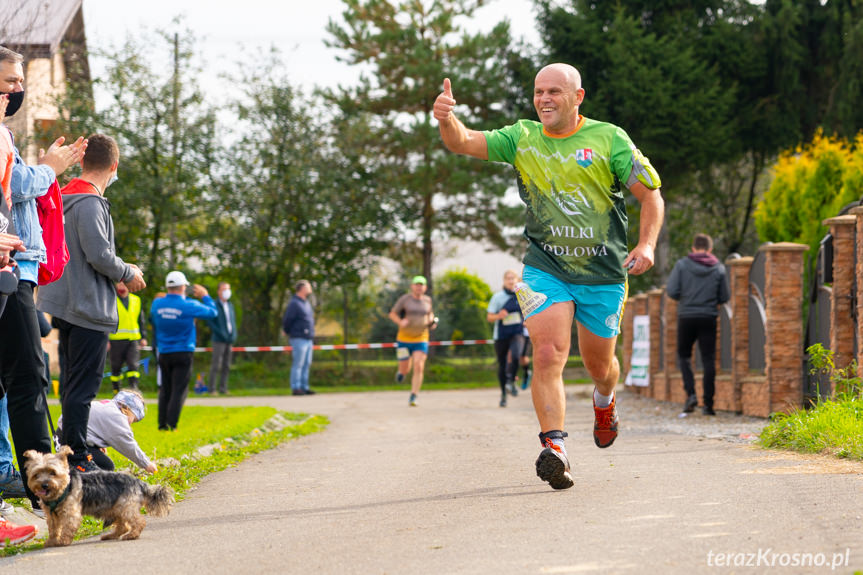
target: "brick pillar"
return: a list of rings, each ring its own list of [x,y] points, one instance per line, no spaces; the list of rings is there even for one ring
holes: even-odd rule
[[[665,295],[665,334],[664,339],[666,343],[664,363],[666,378],[667,400],[673,402],[682,403],[686,400],[686,395],[683,389],[682,379],[677,360],[677,319],[678,302]]]
[[[625,378],[626,374],[628,374],[631,368],[631,362],[633,338],[633,327],[634,307],[632,299],[630,298],[626,301],[621,329],[622,329],[623,361],[621,379]]]
[[[634,315],[648,315],[648,302],[647,295],[642,292],[630,299]],[[643,387],[631,386],[632,389],[641,395],[649,395],[650,387]],[[652,346],[651,344],[651,354],[652,352]]]
[[[749,334],[748,330],[749,312],[749,274],[754,258],[750,257],[743,257],[739,258],[726,260],[731,297],[729,301],[733,311],[732,324],[732,379],[734,387],[733,398],[733,407],[735,412],[743,412],[742,391],[743,379],[748,375],[749,367]]]
[[[855,238],[857,215],[845,215],[824,220],[823,224],[830,227],[830,232],[833,236],[833,277],[831,299],[830,348],[834,354],[834,362],[837,368],[845,368],[854,358],[854,345],[855,329],[852,312],[852,293],[855,276],[854,262],[856,249]]]
[[[849,211],[856,219],[856,237],[862,239],[856,242],[856,271],[855,269],[857,290],[863,289],[863,206],[858,206]],[[858,376],[863,376],[863,321],[858,321],[857,330],[858,351],[857,354]],[[856,299],[857,303],[857,318],[863,318],[863,297],[857,295]]]
[[[765,271],[766,345],[766,376],[769,387],[769,408],[771,412],[789,411],[802,405],[803,363],[803,330],[802,309],[803,297],[804,253],[808,249],[806,245],[782,242],[763,246],[759,249],[766,253]]]
[[[655,289],[648,292],[648,313],[650,317],[650,339],[651,343],[650,354],[650,395],[656,399],[666,401],[667,385],[660,354],[662,345],[664,354],[668,352],[668,345],[662,341],[664,335],[662,325],[662,302],[665,290]]]

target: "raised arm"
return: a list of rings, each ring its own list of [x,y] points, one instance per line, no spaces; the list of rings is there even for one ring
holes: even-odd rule
[[[445,146],[451,151],[460,154],[467,155],[484,160],[488,160],[488,148],[484,133],[474,130],[468,129],[453,113],[456,102],[453,96],[450,80],[446,78],[443,83],[443,92],[436,98],[433,109],[433,116],[438,120],[440,133]]]

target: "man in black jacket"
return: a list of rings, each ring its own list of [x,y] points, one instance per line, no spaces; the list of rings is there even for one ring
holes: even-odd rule
[[[693,344],[697,341],[703,364],[703,414],[714,415],[713,404],[715,377],[716,326],[718,306],[728,301],[730,297],[725,268],[712,253],[713,243],[710,235],[696,234],[690,254],[676,262],[667,284],[667,295],[673,299],[679,301],[677,346],[678,360],[687,397],[683,412],[692,412],[698,403],[695,391],[695,384],[691,361]]]
[[[295,287],[295,293],[291,300],[283,317],[282,324],[284,332],[288,335],[292,351],[292,363],[290,379],[292,395],[311,395],[316,393],[309,388],[309,371],[312,360],[314,331],[315,326],[314,313],[312,306],[308,299],[313,291],[309,280],[300,280]]]

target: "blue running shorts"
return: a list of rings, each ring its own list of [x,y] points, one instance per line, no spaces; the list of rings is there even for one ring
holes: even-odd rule
[[[525,266],[523,272],[523,281],[534,291],[545,295],[548,299],[527,317],[540,313],[554,303],[572,301],[576,304],[574,318],[592,333],[600,337],[610,338],[619,334],[628,287],[628,283],[614,284],[593,284],[589,285],[569,284],[546,272],[530,266]]]
[[[396,353],[398,361],[405,361],[409,359],[415,351],[420,351],[427,355],[429,346],[427,341],[423,342],[409,342],[397,341]]]

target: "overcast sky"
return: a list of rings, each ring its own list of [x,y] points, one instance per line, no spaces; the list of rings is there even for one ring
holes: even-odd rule
[[[185,26],[194,30],[198,43],[198,51],[207,63],[203,84],[217,86],[219,74],[231,71],[240,54],[255,54],[257,48],[278,47],[282,52],[291,80],[308,88],[314,85],[331,87],[356,81],[356,72],[335,60],[337,52],[324,47],[325,27],[330,18],[340,20],[343,4],[341,0],[84,0],[85,28],[90,49],[102,49],[117,46],[131,33],[136,34],[143,30],[170,29],[173,18],[183,15]],[[514,36],[538,44],[532,0],[489,0],[488,5],[477,11],[475,18],[467,25],[473,30],[488,30],[504,18],[509,19]],[[95,73],[99,74],[100,64],[97,58],[92,63]]]

